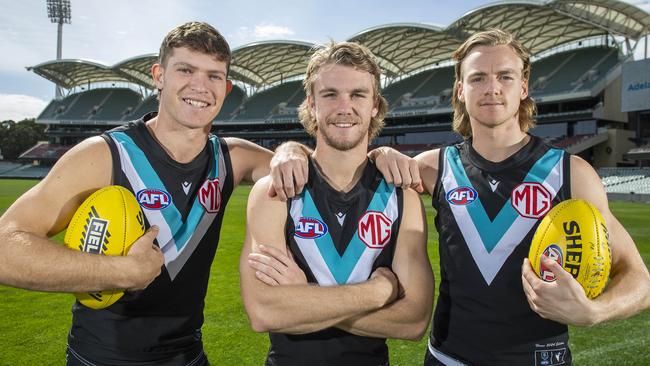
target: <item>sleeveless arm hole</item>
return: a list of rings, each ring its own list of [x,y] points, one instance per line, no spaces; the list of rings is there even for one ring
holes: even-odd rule
[[[119,153],[115,144],[115,142],[108,133],[104,133],[100,135],[106,142],[108,144],[111,156],[111,164],[112,162],[111,171],[111,185],[120,185],[124,186],[124,182],[117,181],[118,177],[120,177],[119,171],[121,170],[121,162],[119,157]]]
[[[438,202],[437,198],[440,192],[443,188],[442,187],[441,177],[443,176],[444,160],[445,153],[448,146],[440,148],[439,152],[438,161],[438,168],[436,182],[432,193],[431,200],[432,206],[438,211],[437,202]]]

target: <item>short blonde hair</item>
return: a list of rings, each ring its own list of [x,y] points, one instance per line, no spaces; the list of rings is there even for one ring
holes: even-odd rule
[[[458,93],[458,85],[462,80],[462,62],[475,47],[482,46],[495,46],[506,45],[510,47],[523,62],[522,78],[524,83],[528,83],[530,77],[531,67],[530,55],[521,43],[515,39],[513,35],[505,31],[498,29],[491,29],[476,33],[471,36],[453,53],[452,57],[456,61],[455,68],[455,80],[453,88],[452,105],[454,109],[453,124],[452,122],[453,130],[460,134],[464,138],[468,138],[472,135],[469,115],[464,103],[459,100]],[[519,124],[522,131],[526,132],[531,128],[535,126],[534,116],[537,110],[534,100],[528,95],[525,99],[520,102],[519,111]]]
[[[305,93],[307,97],[299,107],[299,118],[307,133],[312,136],[316,136],[317,126],[317,121],[312,115],[308,97],[313,97],[313,86],[319,72],[323,66],[333,64],[347,66],[370,73],[373,77],[373,88],[374,100],[377,106],[378,112],[375,117],[371,118],[369,129],[369,139],[371,140],[377,136],[384,125],[384,118],[388,109],[388,102],[380,95],[380,82],[381,70],[378,65],[373,54],[365,47],[357,43],[351,42],[332,42],[325,47],[317,50],[312,55],[308,64],[303,85]]]

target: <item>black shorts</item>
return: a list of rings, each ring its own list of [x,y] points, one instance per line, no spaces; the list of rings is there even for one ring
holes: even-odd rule
[[[191,357],[186,354],[180,354],[170,359],[157,361],[153,362],[149,361],[140,362],[136,361],[125,363],[120,361],[118,365],[131,366],[210,366],[206,353],[202,351],[197,355]],[[66,357],[66,365],[69,366],[109,366],[108,365],[96,362],[88,358],[81,355],[69,346],[68,347]]]

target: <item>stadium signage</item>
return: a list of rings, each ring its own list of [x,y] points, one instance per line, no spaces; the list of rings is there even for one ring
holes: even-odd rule
[[[210,213],[216,213],[219,211],[221,202],[221,191],[219,187],[219,178],[214,179],[207,179],[203,184],[199,190],[198,195],[199,201],[206,211]]]
[[[358,236],[369,248],[378,249],[383,248],[388,242],[391,236],[392,221],[383,212],[373,211],[367,211],[359,221],[358,226]]]
[[[171,198],[170,194],[165,191],[156,189],[148,189],[148,188],[139,191],[136,195],[136,198],[139,204],[144,208],[151,210],[161,210],[169,206],[171,202]]]
[[[458,187],[450,191],[446,195],[446,200],[450,203],[456,205],[466,205],[471,203],[477,199],[478,195],[477,191],[471,187],[462,187]]]
[[[621,111],[625,112],[646,110],[650,109],[650,59],[646,59],[632,62],[625,62],[622,64],[621,87]]]
[[[629,85],[627,89],[629,91],[634,91],[646,89],[650,89],[650,82],[648,81],[644,81],[646,82],[638,83],[634,83]]]
[[[315,218],[301,217],[298,221],[295,227],[295,236],[306,239],[315,239],[321,237],[327,233],[328,229],[326,224],[320,220]]]
[[[524,182],[514,188],[511,194],[511,204],[520,215],[524,217],[538,219],[544,216],[551,208],[551,195],[545,187],[541,183],[535,182]]]

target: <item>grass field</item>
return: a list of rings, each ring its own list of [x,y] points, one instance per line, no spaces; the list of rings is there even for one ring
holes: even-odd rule
[[[244,235],[245,205],[249,187],[241,187],[235,191],[229,203],[223,226],[219,248],[212,269],[212,274],[206,300],[205,323],[203,327],[205,347],[213,365],[239,366],[261,365],[268,348],[268,337],[251,331],[240,300],[238,270],[238,258]],[[71,319],[70,309],[73,302],[72,295],[33,292],[0,286],[0,365],[62,365],[65,361],[66,338]],[[650,310],[627,320],[605,324],[591,328],[571,328],[571,345],[576,365],[650,365]],[[623,203],[611,203],[612,210],[634,238],[646,264],[650,263],[650,227],[647,222],[650,215],[650,205]],[[390,341],[391,365],[421,365],[426,339],[419,342]],[[0,214],[21,194],[37,181],[0,180]],[[437,233],[430,227],[429,240],[429,253],[437,278],[439,274],[437,247]],[[427,215],[431,227],[433,211],[428,206]]]

